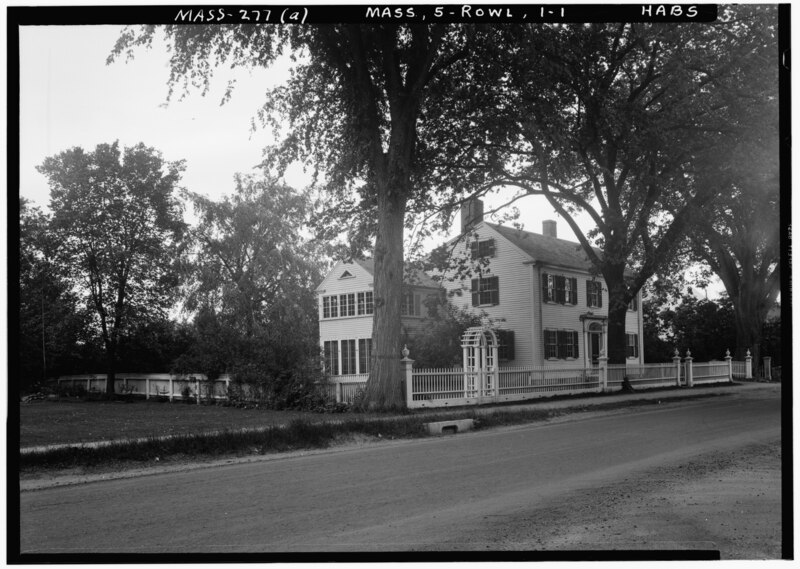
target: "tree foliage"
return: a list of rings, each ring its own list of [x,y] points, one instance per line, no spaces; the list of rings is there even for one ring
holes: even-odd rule
[[[462,154],[473,169],[495,171],[500,177],[492,183],[517,188],[525,195],[543,195],[570,226],[609,289],[609,361],[625,362],[624,325],[626,304],[663,263],[668,261],[692,224],[719,190],[718,186],[701,183],[704,165],[719,151],[720,144],[736,138],[754,125],[752,110],[774,94],[777,60],[774,10],[762,7],[739,6],[725,11],[715,24],[585,24],[509,26],[495,59],[510,72],[498,88],[496,114],[480,137],[471,138]],[[584,233],[571,216],[578,211],[587,212],[597,227]],[[453,194],[444,197],[447,203],[457,203],[463,197]],[[591,241],[602,249],[602,255],[595,254]]]
[[[35,384],[45,382],[48,377],[69,372],[77,355],[77,346],[84,341],[88,314],[73,291],[57,256],[58,244],[50,229],[51,218],[21,197],[20,201],[19,284],[19,338],[20,386],[23,390],[31,388]]]
[[[191,231],[192,245],[191,261],[186,268],[186,302],[184,308],[194,314],[192,346],[176,361],[175,371],[205,372],[211,379],[226,371],[236,380],[260,386],[274,406],[292,406],[297,398],[310,391],[313,382],[319,379],[319,354],[315,287],[321,280],[322,262],[318,244],[301,236],[310,211],[308,197],[276,179],[237,175],[234,194],[217,202],[196,194],[189,194],[199,221]]]
[[[374,236],[375,284],[375,308],[373,338],[374,359],[366,392],[365,404],[376,409],[401,406],[400,373],[400,304],[403,270],[403,235],[407,209],[420,209],[435,181],[429,166],[436,156],[446,156],[454,144],[438,144],[444,135],[455,141],[469,122],[442,125],[429,110],[462,102],[464,84],[486,80],[470,67],[476,60],[473,47],[483,28],[473,26],[406,24],[370,25],[240,26],[167,26],[163,28],[171,54],[171,87],[208,89],[214,69],[221,64],[268,67],[287,51],[295,62],[287,84],[270,90],[260,118],[274,125],[284,138],[267,156],[269,167],[285,168],[292,160],[301,159],[311,163],[323,177],[333,206],[319,217],[328,234],[349,226],[354,253],[368,249]],[[151,45],[156,34],[155,26],[123,32],[111,58],[132,54],[133,47]],[[483,70],[491,79],[499,72],[485,61]]]
[[[51,188],[52,232],[59,245],[60,264],[68,270],[72,286],[78,290],[93,314],[93,322],[105,348],[109,393],[113,393],[118,348],[125,331],[137,321],[157,315],[163,316],[172,303],[177,283],[174,269],[184,228],[180,204],[173,194],[179,181],[182,164],[165,162],[157,151],[142,144],[121,150],[116,142],[112,144],[100,144],[91,153],[77,147],[46,159],[37,169],[47,177]]]

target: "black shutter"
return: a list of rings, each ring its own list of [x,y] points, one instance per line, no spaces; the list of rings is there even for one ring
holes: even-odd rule
[[[477,241],[473,241],[470,246],[471,246],[471,259],[477,259],[479,256],[479,242]]]
[[[480,306],[480,300],[479,285],[480,279],[471,279],[472,306]]]
[[[574,305],[577,305],[578,301],[577,300],[577,278],[571,278],[571,284],[570,303]]]
[[[579,348],[578,343],[578,332],[574,331],[572,333],[571,331],[572,337],[573,349],[572,354],[573,352],[573,357],[577,359],[579,356],[579,351],[578,353]]]
[[[491,303],[495,305],[499,304],[499,277],[495,276],[490,278],[490,286],[491,290],[490,294],[491,298]]]
[[[602,287],[600,283],[599,282],[595,285],[597,290],[598,308],[602,308],[603,305],[602,300]]]
[[[592,299],[593,281],[587,280],[586,283],[586,303],[587,307],[591,307],[593,306]]]
[[[487,241],[487,256],[490,257],[495,257],[495,239],[491,239]]]
[[[556,276],[555,279],[556,298],[555,299],[558,303],[564,304],[566,300],[565,297],[565,276]]]
[[[560,359],[564,359],[566,356],[566,349],[567,340],[566,336],[567,332],[562,330],[557,330],[557,346],[558,344],[557,353],[557,357]]]

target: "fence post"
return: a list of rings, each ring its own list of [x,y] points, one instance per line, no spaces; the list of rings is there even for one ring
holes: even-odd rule
[[[728,379],[729,382],[733,382],[732,375],[732,358],[729,349],[726,349],[726,354],[725,359],[727,363],[727,367]]]
[[[752,356],[748,347],[746,354],[745,363],[746,361],[745,370],[746,379],[752,379]]]
[[[413,376],[413,361],[408,357],[410,353],[406,345],[402,351],[403,358],[401,359],[404,375],[405,387],[406,407],[409,407],[412,402],[413,392],[412,378]]]
[[[150,396],[150,379],[149,377],[145,379],[146,387],[146,399],[149,400]]]
[[[174,391],[173,384],[173,379],[172,375],[170,375],[169,382],[169,401],[172,402],[173,400]]]
[[[601,350],[598,358],[598,362],[599,380],[600,384],[601,392],[605,392],[608,387],[608,370],[607,366],[608,358],[606,355],[604,350]]]
[[[200,405],[201,393],[200,394],[201,386],[199,375],[196,379],[196,393],[197,405]]]
[[[691,357],[691,353],[689,349],[687,349],[686,358],[685,356],[686,368],[687,386],[691,388],[693,385],[693,373],[692,364],[693,358]]]
[[[343,398],[343,390],[342,385],[339,381],[334,384],[335,386],[335,397],[336,403],[341,403]]]
[[[771,376],[771,357],[768,356],[763,358],[763,369],[764,379],[767,381],[771,381],[772,377]]]
[[[673,362],[675,366],[676,374],[676,386],[679,387],[681,386],[681,378],[680,380],[681,372],[681,358],[677,348],[675,348],[673,358]]]

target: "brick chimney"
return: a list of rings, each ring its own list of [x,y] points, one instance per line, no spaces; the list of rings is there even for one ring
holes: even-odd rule
[[[484,206],[483,201],[477,198],[473,198],[461,204],[461,233],[463,234],[483,220]]]
[[[555,220],[544,220],[543,224],[542,235],[550,237],[557,238],[557,224]]]

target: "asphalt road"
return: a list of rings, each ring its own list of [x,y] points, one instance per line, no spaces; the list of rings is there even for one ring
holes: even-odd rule
[[[567,421],[372,446],[339,451],[25,492],[20,495],[21,553],[194,553],[431,550],[441,543],[459,543],[460,536],[470,535],[469,548],[481,548],[481,535],[495,533],[502,522],[570,498],[571,493],[604,487],[626,477],[674,466],[707,453],[738,449],[757,443],[780,440],[780,393],[773,397],[745,398],[718,398],[627,410],[617,414],[577,415]]]

